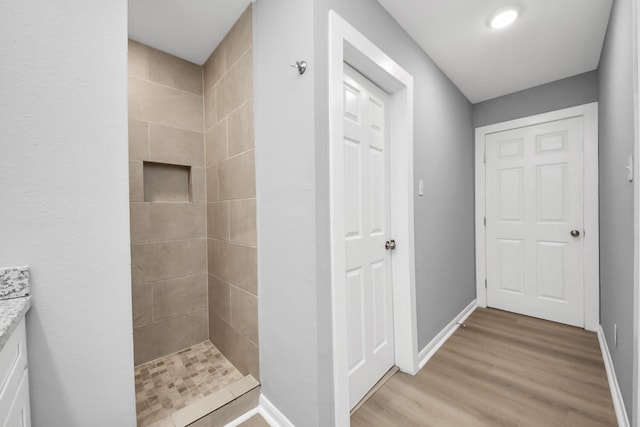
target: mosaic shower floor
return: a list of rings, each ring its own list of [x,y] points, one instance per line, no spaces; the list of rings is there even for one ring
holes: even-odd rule
[[[211,342],[206,341],[189,348],[139,366],[135,368],[136,407],[138,427],[146,427],[153,423],[167,418],[177,411],[227,387],[244,377],[220,352]]]

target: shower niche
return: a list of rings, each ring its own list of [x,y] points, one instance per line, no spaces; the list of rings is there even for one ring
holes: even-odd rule
[[[132,301],[136,402],[138,426],[180,427],[189,425],[208,426],[223,425],[257,405],[259,394],[257,299],[257,257],[255,179],[253,124],[252,13],[250,5],[203,65],[194,64],[129,39],[129,145]]]

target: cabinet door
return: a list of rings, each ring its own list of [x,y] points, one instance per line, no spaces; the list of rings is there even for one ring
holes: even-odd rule
[[[24,369],[18,390],[9,410],[7,418],[4,420],[3,427],[31,427],[30,416],[28,380],[28,370]]]

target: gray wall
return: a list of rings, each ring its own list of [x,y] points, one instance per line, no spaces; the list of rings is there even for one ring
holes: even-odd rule
[[[472,108],[468,101],[375,0],[326,0],[312,1],[258,0],[254,12],[254,28],[256,81],[256,157],[258,212],[258,240],[261,378],[265,395],[296,425],[329,426],[333,424],[333,408],[329,225],[328,72],[328,12],[332,8],[393,58],[415,77],[415,177],[425,180],[425,197],[415,197],[417,284],[419,344],[421,349],[475,297],[474,243],[473,142]],[[303,77],[287,67],[295,60],[307,60],[311,67]]]
[[[485,101],[473,105],[473,127],[478,127],[566,108],[598,101],[598,75],[596,70],[578,75]]]
[[[606,37],[599,70],[599,156],[600,178],[600,216],[601,322],[613,361],[616,373],[628,413],[631,415],[633,359],[633,272],[634,232],[633,184],[627,181],[625,167],[628,157],[634,153],[634,126],[632,28],[632,0],[615,0]],[[614,324],[618,325],[618,346],[614,345]]]
[[[254,90],[258,253],[259,346],[262,393],[297,426],[319,426],[319,382],[317,298],[319,286],[316,275],[316,240],[314,86],[315,66],[313,62],[313,0],[258,0],[254,6]],[[308,60],[311,67],[302,77],[288,65],[297,60]],[[331,370],[322,372],[323,378],[331,375]]]
[[[52,0],[44,6],[38,2],[10,0],[0,2],[0,16],[6,17],[0,27],[0,112],[0,158],[3,162],[0,172],[0,266],[29,265],[32,269],[33,306],[27,317],[28,356],[33,425],[45,427],[136,426],[133,368],[128,188],[127,108],[127,2],[94,0],[75,2]]]

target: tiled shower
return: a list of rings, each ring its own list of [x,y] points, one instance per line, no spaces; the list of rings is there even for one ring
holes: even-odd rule
[[[135,364],[138,425],[181,426],[196,422],[209,426],[221,424],[255,405],[258,394],[257,257],[253,109],[252,13],[249,6],[203,66],[196,65],[131,40],[129,44],[129,148],[134,359]]]

